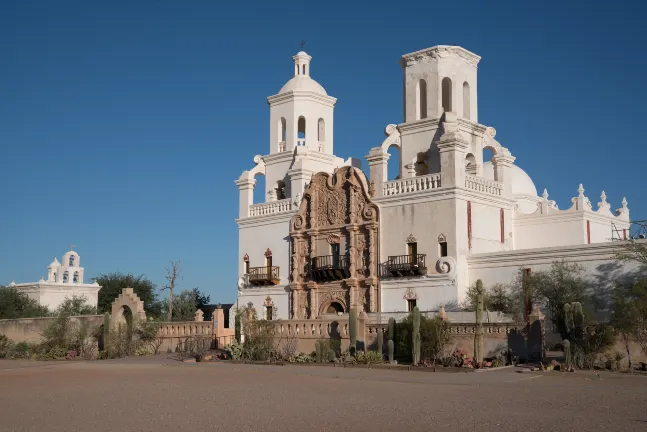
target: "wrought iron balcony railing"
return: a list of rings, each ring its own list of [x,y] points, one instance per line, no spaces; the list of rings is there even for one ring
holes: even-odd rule
[[[346,256],[338,255],[329,255],[325,256],[320,256],[311,259],[309,271],[309,276],[311,280],[321,282],[346,279],[350,277],[349,264]]]
[[[256,286],[267,285],[276,285],[280,283],[280,278],[279,267],[253,267],[249,269],[249,283]]]
[[[380,265],[380,277],[392,277],[413,276],[424,275],[427,271],[425,254],[409,254],[411,255],[389,256],[387,262]]]

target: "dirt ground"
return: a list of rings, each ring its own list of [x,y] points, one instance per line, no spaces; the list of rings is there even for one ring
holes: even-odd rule
[[[464,431],[647,431],[647,377],[605,373],[598,376],[594,373],[517,373],[512,369],[473,373],[432,373],[305,366],[267,366],[201,363],[187,364],[160,357],[86,363],[14,361],[0,361],[0,431],[199,431],[203,430],[246,431],[428,431],[441,430]]]

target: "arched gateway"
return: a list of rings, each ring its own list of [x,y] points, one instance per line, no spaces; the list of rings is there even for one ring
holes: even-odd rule
[[[314,175],[305,193],[298,212],[291,220],[291,248],[292,272],[290,276],[291,303],[290,317],[294,319],[315,318],[330,311],[347,313],[353,307],[370,313],[378,310],[378,285],[377,264],[378,254],[377,243],[379,223],[379,209],[371,201],[366,178],[361,170],[348,166],[343,166],[331,174],[323,172]]]

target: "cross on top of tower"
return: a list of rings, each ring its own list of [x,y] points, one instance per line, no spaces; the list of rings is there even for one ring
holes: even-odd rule
[[[303,40],[301,40],[300,45],[301,50],[305,50],[304,49],[306,42]]]
[[[68,246],[70,247],[70,251],[73,251],[74,247],[77,247],[75,245],[71,244]]]

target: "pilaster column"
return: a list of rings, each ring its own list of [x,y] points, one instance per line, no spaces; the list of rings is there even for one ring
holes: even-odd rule
[[[354,279],[356,274],[357,265],[356,264],[356,234],[358,230],[356,226],[351,226],[353,227],[347,228],[349,235],[349,268],[352,280]]]
[[[511,169],[513,165],[516,158],[512,156],[508,152],[508,154],[495,155],[492,159],[493,164],[494,168],[494,180],[503,183],[503,189],[505,196],[511,197],[512,193],[512,188]]]
[[[253,203],[253,194],[256,182],[255,178],[244,178],[245,173],[240,179],[235,181],[235,183],[238,187],[239,191],[239,218],[245,218],[249,216],[249,208]]]
[[[377,276],[376,273],[376,251],[377,253],[376,246],[377,246],[375,241],[376,237],[375,232],[377,228],[377,225],[368,225],[369,237],[369,277],[373,278]]]
[[[456,113],[450,112],[445,112],[444,117],[443,128],[444,132],[437,144],[440,153],[441,175],[441,183],[443,187],[465,187],[465,158],[469,144],[462,138],[458,130],[458,126]]]
[[[292,293],[292,305],[291,303],[292,309],[292,315],[291,319],[298,319],[298,300],[299,300],[298,296],[298,292],[296,288],[292,288],[291,295]]]
[[[379,197],[383,196],[383,183],[388,180],[388,162],[390,155],[383,151],[382,147],[376,147],[371,149],[369,155],[365,156],[369,165],[370,180],[375,184],[375,197]]]

